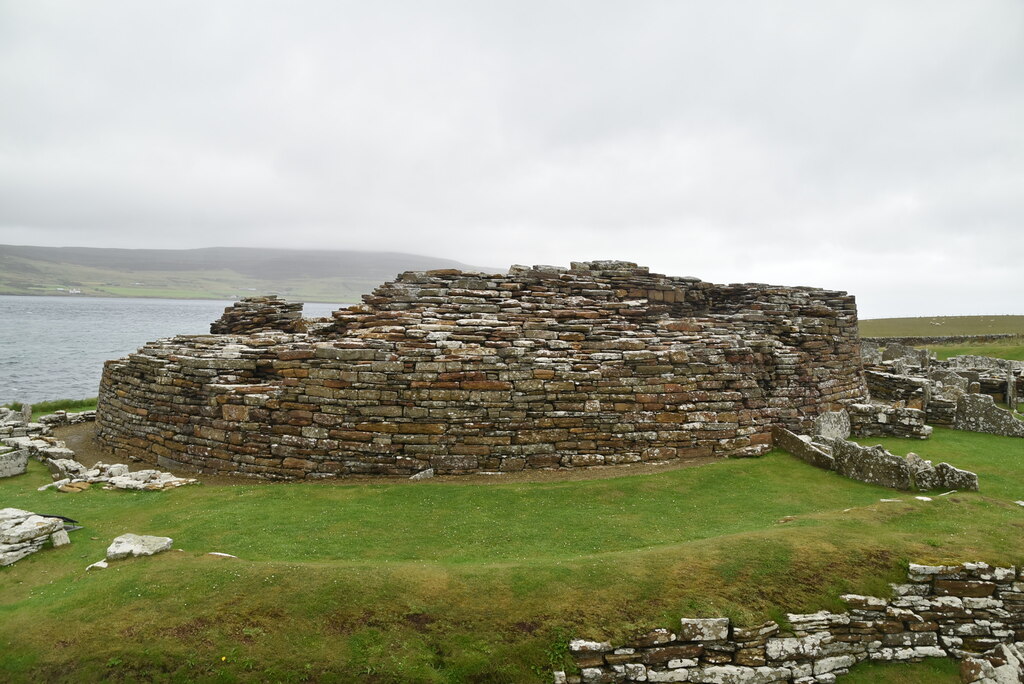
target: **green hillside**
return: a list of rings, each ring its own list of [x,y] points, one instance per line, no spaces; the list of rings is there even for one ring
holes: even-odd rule
[[[446,259],[396,253],[319,250],[296,250],[237,248],[215,248],[184,250],[147,250],[41,247],[0,245],[0,295],[45,295],[219,299],[233,299],[254,294],[277,294],[304,301],[352,303],[381,283],[404,271],[444,268],[492,272],[500,269],[477,267]]]
[[[948,336],[1002,334],[1024,335],[1024,315],[990,315],[988,316],[955,316],[871,319],[860,320],[859,325],[860,334],[864,337]]]

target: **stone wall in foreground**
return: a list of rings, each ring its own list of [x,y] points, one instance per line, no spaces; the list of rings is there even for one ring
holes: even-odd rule
[[[854,298],[841,292],[760,285],[715,285],[690,278],[669,278],[625,262],[574,263],[571,269],[513,267],[507,275],[469,274],[451,270],[405,273],[366,296],[364,305],[336,311],[330,324],[309,325],[307,333],[284,332],[180,337],[149,343],[135,354],[105,364],[97,415],[99,438],[116,453],[170,466],[280,478],[380,475],[408,476],[432,468],[439,474],[600,465],[759,454],[770,448],[772,424],[805,427],[817,415],[867,398],[860,367]],[[231,330],[247,330],[247,315],[261,328],[272,317],[253,299],[229,309]]]
[[[850,595],[841,597],[851,610],[841,613],[787,614],[788,631],[773,621],[748,627],[733,626],[728,618],[682,619],[677,630],[657,629],[621,645],[582,639],[571,641],[570,650],[581,674],[555,673],[555,684],[570,682],[667,682],[771,684],[777,682],[804,684],[832,682],[855,665],[866,660],[900,662],[917,661],[927,657],[950,657],[962,659],[961,678],[963,682],[996,681],[1017,682],[1024,676],[1020,656],[1024,640],[1024,579],[1015,567],[992,567],[983,563],[967,563],[957,566],[910,565],[907,583],[893,585],[893,598]]]

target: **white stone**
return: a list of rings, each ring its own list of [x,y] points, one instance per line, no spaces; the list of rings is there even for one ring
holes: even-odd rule
[[[815,675],[819,675],[832,672],[839,669],[848,669],[857,663],[857,659],[853,656],[847,655],[831,657],[819,659],[814,664],[814,671]]]
[[[648,674],[646,666],[642,664],[634,664],[630,663],[625,665],[625,674],[627,679],[631,681],[636,681],[643,682],[648,681]]]
[[[133,556],[147,556],[169,550],[173,542],[172,538],[129,534],[116,537],[106,551],[107,560],[115,560]]]
[[[816,656],[825,637],[824,632],[799,638],[787,637],[769,639],[766,645],[766,654],[769,659],[775,661],[792,659],[798,656],[807,656],[812,657]]]
[[[841,600],[847,603],[851,603],[856,604],[856,607],[865,610],[884,610],[887,605],[887,600],[870,596],[851,594],[840,595]]]
[[[612,651],[612,645],[608,642],[599,642],[581,639],[571,640],[568,648],[573,652],[596,653],[603,653]]]
[[[792,673],[788,668],[760,667],[750,667],[731,665],[722,665],[720,666],[708,666],[690,671],[690,681],[711,684],[771,684],[789,679]]]
[[[86,570],[101,569],[105,569],[108,567],[108,563],[104,560],[101,560],[87,566]]]
[[[728,639],[729,626],[730,622],[729,618],[682,618],[680,630],[678,636],[679,641],[715,641]]]
[[[54,532],[49,536],[54,547],[58,547],[70,544],[70,539],[66,530],[62,529]]]
[[[698,661],[693,659],[672,659],[667,662],[667,667],[670,669],[689,668],[698,666]]]
[[[49,518],[33,514],[28,517],[17,521],[12,521],[0,526],[0,543],[9,544],[14,544],[38,537],[45,537],[63,528],[63,521],[57,518]]]
[[[435,473],[433,468],[428,468],[413,475],[408,479],[416,481],[433,478]]]
[[[957,565],[949,566],[934,566],[922,565],[911,563],[908,568],[908,573],[919,575],[937,575],[952,574],[961,570],[961,566]]]
[[[27,469],[27,465],[29,458],[29,451],[22,449],[18,450],[6,450],[0,454],[0,478],[4,478],[24,474]]]
[[[690,670],[678,669],[676,670],[663,671],[647,670],[647,682],[690,682]]]

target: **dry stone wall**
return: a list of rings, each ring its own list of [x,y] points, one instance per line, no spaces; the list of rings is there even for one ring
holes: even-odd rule
[[[471,274],[453,270],[405,273],[364,297],[364,304],[335,312],[329,325],[311,327],[308,333],[280,332],[180,337],[149,343],[137,353],[105,365],[97,415],[99,438],[116,453],[170,466],[280,478],[415,474],[431,468],[438,474],[567,467],[759,454],[770,448],[772,425],[806,426],[821,412],[865,400],[854,298],[842,292],[750,284],[721,286],[690,278],[666,277],[626,262],[585,262],[569,268],[513,267],[507,275]],[[231,330],[254,330],[263,326],[263,303],[251,299],[231,308]]]
[[[773,621],[748,627],[733,626],[729,618],[682,618],[678,628],[654,630],[617,647],[606,641],[576,639],[569,646],[580,674],[555,673],[555,683],[666,682],[771,684],[777,682],[830,683],[862,661],[914,662],[930,656],[960,658],[962,682],[1000,681],[1015,682],[1024,679],[1020,654],[1024,639],[1024,579],[1015,567],[993,567],[981,562],[950,566],[910,565],[906,583],[892,585],[893,598],[854,595],[842,596],[850,611],[787,614],[788,632]],[[993,679],[998,673],[1006,679]]]
[[[941,336],[921,336],[899,337],[865,337],[861,339],[884,347],[895,343],[906,345],[944,344],[965,343],[979,343],[994,342],[1016,338],[1021,336],[1013,333],[1005,334],[969,335]]]
[[[776,446],[814,466],[836,472],[845,477],[863,482],[901,490],[929,491],[934,490],[961,490],[976,491],[980,488],[976,473],[959,469],[947,463],[933,464],[913,453],[908,454],[905,458],[891,453],[880,446],[863,446],[841,435],[829,436],[825,434],[807,435],[797,435],[781,426],[774,426],[774,439]]]
[[[914,408],[873,404],[853,404],[847,407],[852,433],[858,436],[890,436],[921,439],[928,439],[933,432],[932,427],[926,424],[926,411]]]
[[[299,332],[301,325],[302,303],[288,302],[275,296],[247,298],[227,307],[221,317],[211,325],[211,334],[249,334],[265,331]]]

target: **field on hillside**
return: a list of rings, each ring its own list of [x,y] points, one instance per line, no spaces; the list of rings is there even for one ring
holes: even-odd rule
[[[1014,360],[1024,360],[1024,316],[967,316],[963,317],[936,317],[863,320],[859,322],[860,334],[865,337],[957,336],[962,335],[1013,334],[1017,337],[988,342],[960,342],[945,344],[925,344],[917,346],[929,349],[941,360],[960,355],[979,355]]]
[[[922,345],[935,354],[936,358],[940,360],[946,360],[953,356],[970,355],[986,356],[1012,360],[1024,361],[1024,337],[1018,337],[1005,342],[938,345]]]
[[[0,572],[0,679],[7,681],[113,680],[220,681],[545,682],[553,669],[568,667],[567,640],[579,637],[619,640],[638,631],[676,625],[680,616],[729,616],[740,626],[792,612],[844,609],[837,596],[847,592],[887,595],[887,582],[899,580],[907,561],[1024,563],[1024,509],[1012,502],[1024,498],[1024,451],[1019,440],[939,429],[931,441],[887,441],[900,454],[910,450],[979,472],[982,492],[949,495],[926,502],[819,470],[783,453],[641,476],[530,484],[404,483],[382,485],[323,483],[203,485],[162,492],[89,491],[74,496],[35,489],[51,480],[42,465],[31,463],[29,474],[0,481],[2,505],[71,517],[84,524],[66,548],[42,551]],[[85,572],[85,566],[101,558],[112,537],[126,532],[172,536],[177,550],[154,557],[113,562],[108,570]],[[893,681],[955,681],[955,667],[942,663],[898,670]],[[879,681],[880,670],[871,665],[846,681]],[[238,559],[209,556],[212,551],[234,554]]]
[[[1016,315],[1002,315],[998,316],[919,317],[913,318],[863,319],[859,321],[860,335],[864,337],[942,336],[1005,334],[1024,335],[1024,316]]]
[[[286,282],[252,277],[233,271],[148,271],[130,272],[64,263],[33,262],[15,257],[7,257],[0,281],[0,295],[63,295],[74,289],[82,296],[119,297],[140,297],[231,300],[258,294],[278,294],[295,300],[352,303],[359,301],[362,293],[371,291],[380,282],[353,278],[327,278]]]
[[[473,271],[486,270],[448,259],[391,252],[365,252],[345,250],[305,250],[250,248],[212,248],[169,250],[23,246],[0,245],[0,295],[63,295],[207,299],[235,299],[256,294],[277,294],[306,302],[354,303],[360,301],[360,296],[403,271],[454,268]]]

